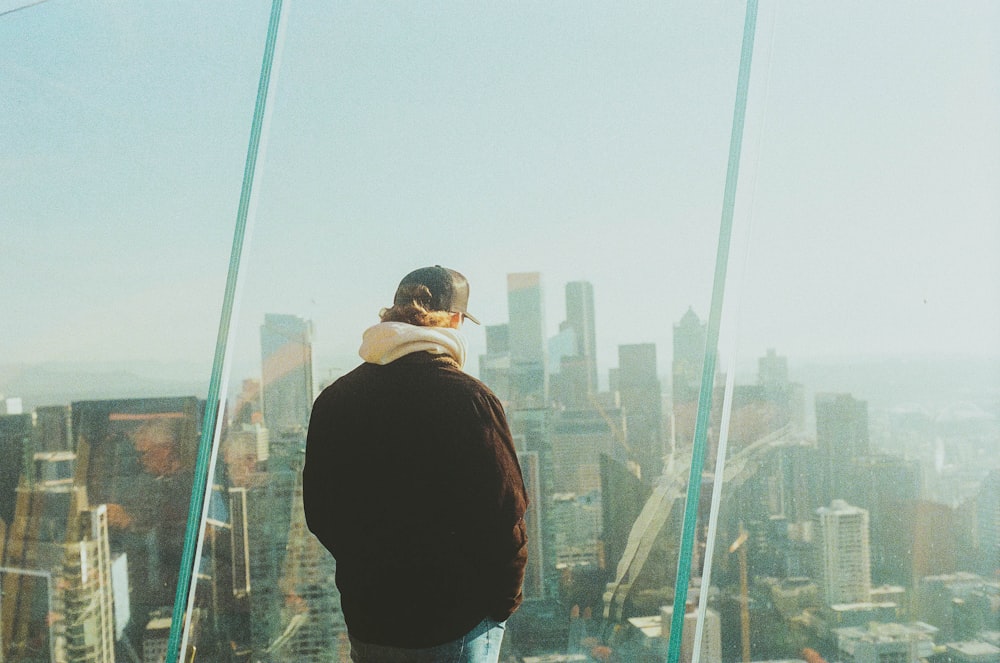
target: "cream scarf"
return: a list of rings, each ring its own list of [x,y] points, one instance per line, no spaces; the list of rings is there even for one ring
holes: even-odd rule
[[[462,368],[466,359],[467,348],[465,338],[458,330],[447,327],[426,327],[397,322],[382,322],[365,330],[359,354],[364,361],[381,365],[385,365],[408,354],[421,351],[451,356]]]

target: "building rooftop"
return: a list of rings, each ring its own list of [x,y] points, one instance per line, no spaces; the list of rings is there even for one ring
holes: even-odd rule
[[[1000,648],[987,642],[977,641],[950,642],[945,645],[948,649],[956,651],[963,655],[976,657],[987,656],[995,657],[1000,655]]]
[[[662,631],[662,621],[659,615],[629,618],[629,623],[634,627],[638,629],[648,638],[657,638],[661,637]]]

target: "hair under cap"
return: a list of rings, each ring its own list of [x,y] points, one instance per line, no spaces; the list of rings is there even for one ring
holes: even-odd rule
[[[399,284],[394,299],[394,305],[404,305],[412,302],[413,286],[425,286],[429,291],[431,296],[429,301],[418,302],[430,311],[444,311],[462,314],[476,324],[480,324],[476,318],[468,313],[469,284],[465,276],[454,270],[436,265],[415,270],[406,275]]]

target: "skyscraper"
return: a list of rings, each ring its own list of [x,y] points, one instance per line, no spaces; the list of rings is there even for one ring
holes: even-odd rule
[[[486,326],[486,354],[480,356],[479,370],[480,378],[497,396],[506,407],[511,403],[511,389],[510,370],[511,360],[509,342],[509,325],[505,324]]]
[[[978,566],[984,575],[993,576],[1000,574],[1000,469],[994,469],[987,475],[975,500],[976,510],[976,527],[979,544]]]
[[[853,503],[869,512],[873,583],[907,585],[914,581],[913,563],[916,526],[919,522],[915,510],[922,493],[922,475],[919,461],[889,454],[870,454],[853,458],[844,482],[845,494],[850,495]]]
[[[869,439],[867,402],[855,399],[849,394],[826,394],[815,395],[816,437],[822,465],[822,484],[820,488],[820,502],[825,504],[831,500],[846,497],[852,459],[869,454]]]
[[[272,652],[301,663],[326,663],[330,661],[346,660],[346,628],[340,606],[340,595],[335,583],[336,563],[333,557],[307,528],[302,503],[302,486],[300,477],[296,475],[291,512],[291,521],[287,536],[287,553],[279,586],[285,591],[284,597],[286,628]]]
[[[69,660],[85,663],[115,663],[114,634],[114,609],[112,596],[110,547],[106,505],[101,505],[93,509],[80,512],[75,524],[82,530],[73,543],[66,544],[65,564],[60,585],[62,591],[66,622],[65,631]]]
[[[545,405],[547,400],[547,380],[542,287],[540,274],[536,272],[508,274],[508,297],[511,399],[514,407],[540,407]]]
[[[774,349],[769,348],[765,356],[758,359],[758,383],[763,386],[768,387],[779,387],[785,385],[789,382],[788,364],[787,357],[777,355]]]
[[[584,410],[563,410],[553,413],[550,434],[554,483],[554,493],[573,493],[579,495],[600,491],[600,457],[606,455],[620,458],[623,445],[617,440],[623,428],[620,411],[607,409],[588,409]]]
[[[73,453],[65,452],[39,452],[17,491],[17,502],[14,519],[0,566],[3,598],[0,602],[0,660],[66,660],[84,663],[113,663],[115,659],[114,643],[115,621],[107,506],[89,508],[85,486],[72,478]]]
[[[133,645],[139,648],[150,614],[173,604],[181,559],[204,403],[195,397],[131,399],[76,402],[72,404],[73,427],[78,453],[75,482],[84,486],[90,503],[106,505],[111,554],[126,553],[128,560],[129,598],[132,620],[127,633]]]
[[[641,471],[641,478],[648,483],[655,481],[662,473],[664,450],[662,431],[662,411],[660,382],[657,376],[656,346],[652,343],[619,345],[619,363],[618,384],[622,408],[626,422],[626,439],[629,451],[629,460],[637,463]]]
[[[542,501],[539,470],[539,455],[537,451],[524,451],[517,454],[529,500],[528,507],[525,514],[528,542],[528,558],[523,585],[523,595],[526,600],[544,599],[544,560],[541,515],[541,505]]]
[[[9,414],[0,416],[0,457],[3,461],[0,465],[0,518],[6,525],[10,525],[14,516],[15,494],[22,471],[27,464],[24,459],[31,453],[32,419],[31,414]]]
[[[691,307],[673,328],[673,351],[671,380],[675,443],[682,448],[690,446],[693,439],[707,337],[707,325],[700,320]]]
[[[263,413],[266,426],[272,431],[280,435],[287,432],[302,431],[307,427],[313,400],[312,347],[312,323],[293,315],[266,314],[261,330]]]
[[[539,562],[542,568],[536,572],[541,582],[539,599],[550,599],[558,595],[559,576],[556,567],[556,555],[555,528],[551,506],[555,488],[553,467],[554,463],[551,436],[551,413],[547,408],[532,409],[514,409],[507,412],[509,423],[519,458],[530,458],[533,468],[530,472],[533,486],[526,483],[526,487],[536,492],[530,496],[536,508],[533,512],[538,516],[538,527],[531,529],[540,533],[538,544],[541,555]],[[525,482],[530,481],[526,475]]]
[[[802,384],[790,382],[787,357],[778,355],[774,349],[768,349],[766,355],[758,359],[758,382],[771,409],[772,428],[776,429],[789,424],[795,431],[801,431],[804,427],[804,389]]]
[[[566,317],[563,328],[572,330],[576,341],[576,359],[582,366],[582,373],[586,381],[584,387],[588,395],[598,392],[598,374],[597,370],[594,297],[592,284],[586,281],[568,282],[565,287],[566,309]]]
[[[72,451],[70,416],[70,410],[68,406],[43,406],[35,409],[36,425],[35,423],[34,452],[53,451]]]
[[[869,602],[871,597],[871,583],[869,529],[869,515],[867,511],[841,500],[834,500],[829,507],[820,507],[816,512],[816,530],[817,562],[822,594],[827,605]]]

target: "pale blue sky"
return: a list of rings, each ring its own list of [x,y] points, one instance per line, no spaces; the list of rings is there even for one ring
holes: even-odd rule
[[[487,325],[506,321],[505,274],[514,271],[542,271],[550,333],[563,318],[562,289],[567,280],[588,279],[595,285],[602,367],[614,364],[618,343],[657,342],[661,362],[669,361],[671,326],[690,305],[707,318],[744,10],[738,2],[344,3],[291,0],[257,215],[241,307],[238,360],[252,365],[263,312],[295,313],[316,322],[317,372],[352,359],[362,327],[372,323],[404,272],[437,261],[467,273],[473,285],[471,308]],[[764,2],[742,173],[755,176],[748,266],[743,280],[739,354],[752,359],[771,347],[788,356],[922,352],[1000,355],[1000,6],[993,2]],[[0,274],[5,304],[0,321],[0,361],[158,359],[207,365],[212,355],[269,3],[52,1],[0,17]],[[469,331],[475,355],[483,349],[483,332]],[[747,195],[736,221],[746,227]]]

